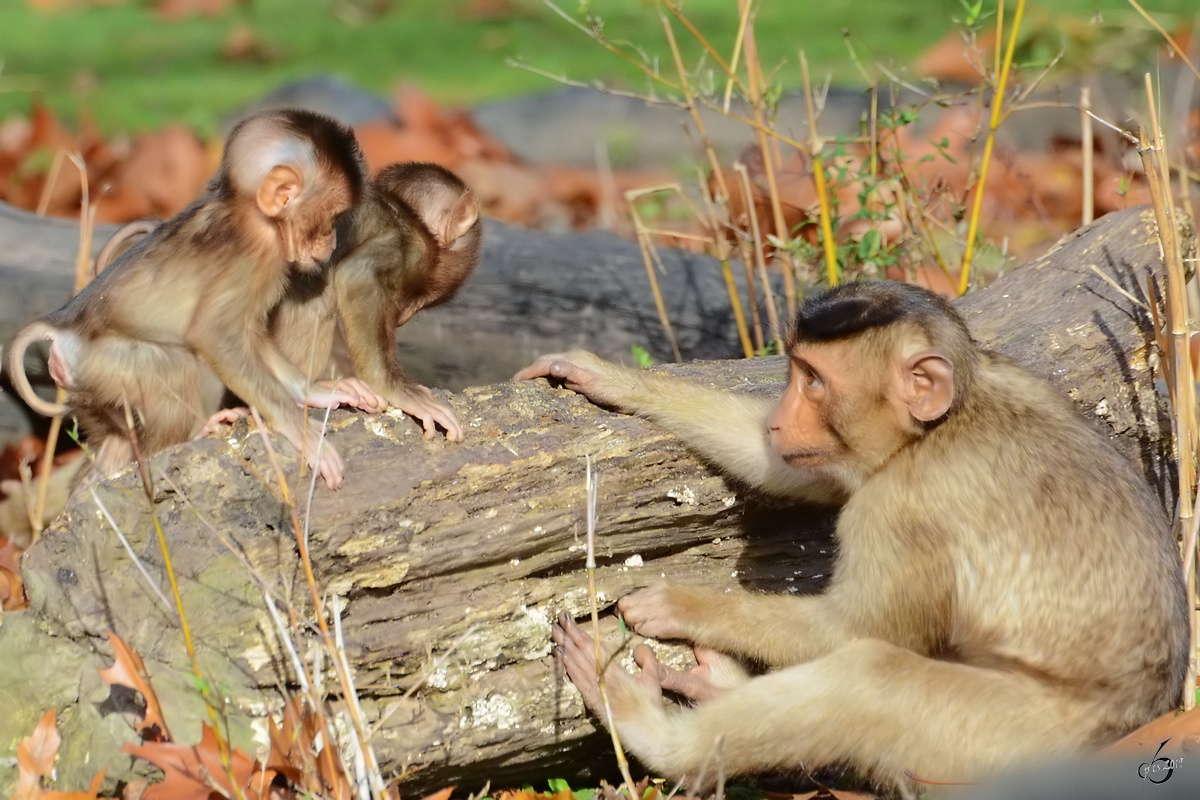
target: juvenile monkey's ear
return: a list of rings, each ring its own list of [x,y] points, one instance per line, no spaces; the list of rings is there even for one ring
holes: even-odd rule
[[[467,233],[479,218],[479,209],[478,202],[472,192],[467,190],[461,196],[449,212],[439,232],[443,246],[448,246]]]
[[[271,217],[279,216],[291,201],[296,199],[304,187],[304,176],[295,168],[285,165],[275,165],[260,184],[256,196],[257,205],[264,214]]]
[[[909,412],[913,418],[922,422],[931,422],[945,415],[954,401],[953,364],[945,355],[936,351],[924,351],[909,357],[904,366],[904,377],[906,397]]]

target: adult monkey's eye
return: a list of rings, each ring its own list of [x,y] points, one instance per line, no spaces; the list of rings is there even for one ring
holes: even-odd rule
[[[812,389],[817,389],[821,388],[822,384],[821,380],[817,374],[810,368],[804,368],[804,379],[805,385]]]

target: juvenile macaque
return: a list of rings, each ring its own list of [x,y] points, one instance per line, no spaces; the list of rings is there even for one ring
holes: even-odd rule
[[[912,790],[911,776],[934,781],[972,781],[1008,764],[1106,743],[1178,704],[1189,652],[1189,624],[1179,555],[1158,501],[1133,467],[1055,389],[1000,355],[979,349],[957,313],[939,297],[913,286],[880,282],[842,286],[802,303],[788,345],[792,375],[776,405],[615,366],[586,353],[544,356],[516,378],[549,377],[595,402],[653,419],[738,480],[781,496],[844,503],[836,527],[838,558],[830,589],[817,596],[762,595],[667,583],[623,597],[617,606],[633,629],[647,637],[681,639],[773,670],[759,677],[675,673],[639,647],[636,678],[614,663],[605,672],[613,719],[623,743],[649,767],[670,777],[694,776],[717,745],[726,774],[843,764],[892,789]],[[604,720],[591,639],[565,614],[553,632],[558,657],[593,713]],[[664,704],[663,687],[697,700],[693,708]]]
[[[320,272],[335,248],[335,220],[360,200],[366,180],[362,160],[351,131],[332,120],[303,110],[266,111],[241,122],[229,135],[220,169],[204,196],[125,251],[64,308],[32,322],[18,333],[7,361],[14,386],[33,409],[51,416],[74,409],[87,442],[95,449],[99,469],[107,475],[133,458],[124,405],[131,406],[137,438],[145,453],[188,439],[217,405],[224,386],[261,411],[269,423],[299,450],[332,488],[341,485],[345,466],[328,443],[318,454],[319,430],[313,425],[305,437],[303,405],[360,404],[360,397],[342,391],[315,391],[268,335],[268,319],[289,286],[293,273]],[[68,392],[70,406],[43,401],[33,393],[22,366],[26,347],[41,339],[51,340],[49,370],[57,385]]]
[[[311,364],[319,373],[325,371],[333,345],[337,311],[358,381],[338,385],[367,398],[373,388],[390,404],[422,421],[426,437],[432,437],[440,424],[450,441],[462,441],[462,429],[452,410],[436,400],[430,390],[407,377],[396,361],[394,333],[420,309],[449,301],[472,273],[479,259],[482,229],[477,199],[455,174],[435,164],[404,163],[387,166],[371,182],[363,202],[339,227],[340,239],[328,287],[317,281],[295,281],[287,300],[277,310],[272,329],[285,354],[305,372]]]

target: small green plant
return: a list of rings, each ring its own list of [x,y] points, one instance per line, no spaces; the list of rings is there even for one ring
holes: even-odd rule
[[[647,349],[637,344],[631,345],[631,354],[637,366],[641,368],[647,368],[654,365],[654,361]]]

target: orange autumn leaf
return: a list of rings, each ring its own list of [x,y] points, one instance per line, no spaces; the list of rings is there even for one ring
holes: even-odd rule
[[[145,701],[146,706],[143,718],[137,729],[138,733],[146,740],[155,742],[171,740],[171,736],[162,714],[158,699],[151,686],[142,660],[121,637],[110,631],[107,637],[114,650],[114,664],[110,667],[99,671],[100,676],[110,685],[121,685],[139,692]]]
[[[104,769],[94,776],[88,791],[62,792],[42,788],[42,780],[51,776],[61,743],[61,738],[56,727],[56,711],[50,710],[45,714],[29,737],[17,744],[18,779],[11,800],[96,800],[105,774]]]
[[[103,770],[95,775],[88,790],[84,791],[68,792],[55,791],[51,790],[44,791],[38,796],[39,800],[97,800],[99,792],[107,770]]]
[[[0,566],[5,568],[12,572],[18,572],[21,550],[18,549],[13,542],[1,535],[0,536]]]
[[[0,565],[0,610],[7,611],[21,610],[29,605],[25,597],[22,580],[19,573]]]
[[[223,765],[217,738],[211,726],[204,724],[201,741],[193,747],[166,742],[148,742],[136,747],[128,743],[122,746],[123,751],[149,762],[163,771],[165,777],[162,781],[148,786],[142,796],[146,800],[209,800],[213,797],[240,795],[248,800],[261,800],[268,797],[276,772],[262,767],[238,748],[230,752],[231,767],[228,773]],[[239,791],[235,793],[230,782],[230,772]],[[212,787],[220,787],[220,793]]]
[[[51,775],[61,742],[56,726],[56,712],[52,709],[45,714],[29,737],[21,741],[17,746],[18,777],[15,791],[12,800],[31,800],[42,796],[41,780]]]
[[[321,736],[321,718],[303,707],[303,701],[292,696],[285,705],[282,724],[277,726],[273,719],[268,720],[271,746],[267,767],[288,779],[296,787],[310,794],[328,797],[334,800],[349,800],[353,794],[351,785],[343,769],[341,760],[330,747],[317,747],[317,741],[327,741],[327,737]]]

